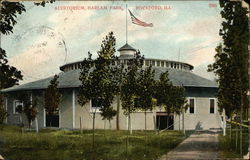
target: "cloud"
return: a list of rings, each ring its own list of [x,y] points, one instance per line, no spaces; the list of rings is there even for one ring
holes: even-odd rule
[[[43,33],[35,42],[29,43],[30,44],[26,49],[25,51],[9,59],[9,63],[14,66],[21,70],[24,75],[24,79],[23,83],[39,79],[50,76],[59,72],[59,66],[63,65],[65,63],[66,53],[64,41],[60,34],[54,31],[47,28],[44,28]]]
[[[35,80],[36,76],[39,79],[49,74],[53,74],[59,71],[59,66],[65,63],[82,59],[87,56],[87,52],[90,51],[93,53],[98,50],[103,39],[110,31],[113,31],[117,40],[117,48],[121,47],[125,42],[126,28],[126,10],[52,10],[56,6],[107,6],[116,5],[125,7],[125,3],[121,2],[88,2],[74,1],[72,2],[57,2],[51,6],[47,5],[44,9],[50,9],[51,11],[40,20],[39,25],[47,25],[57,36],[58,40],[54,41],[43,35],[37,33],[30,36],[25,36],[28,38],[19,46],[24,46],[25,49],[19,52],[18,55],[10,59],[11,63],[24,71],[29,77],[35,77],[27,80]],[[214,53],[215,42],[219,40],[218,32],[220,24],[213,15],[206,15],[202,17],[191,17],[192,21],[185,20],[185,10],[181,9],[176,5],[172,10],[136,10],[136,6],[141,4],[132,1],[129,8],[137,18],[148,23],[153,23],[155,27],[143,27],[132,24],[129,13],[127,14],[128,30],[128,42],[137,49],[139,45],[141,50],[148,51],[147,57],[158,55],[161,56],[169,52],[168,56],[174,53],[176,48],[181,47],[183,55],[183,60],[195,66],[198,66],[206,63],[212,61]],[[67,54],[67,62],[61,59],[57,61],[54,59],[61,58],[62,53]],[[62,48],[58,47],[59,40],[65,43]],[[38,48],[39,44],[43,44],[45,41],[48,45]],[[36,8],[32,8],[28,14],[34,13]],[[31,26],[37,26],[35,24]]]

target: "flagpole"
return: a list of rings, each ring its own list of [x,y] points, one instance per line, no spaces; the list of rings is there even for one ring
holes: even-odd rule
[[[127,3],[126,5],[126,45],[127,43]]]

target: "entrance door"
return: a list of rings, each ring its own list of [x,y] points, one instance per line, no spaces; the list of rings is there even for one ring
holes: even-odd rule
[[[161,130],[168,128],[168,130],[173,130],[174,128],[173,123],[174,125],[174,120],[173,115],[169,115],[165,112],[157,112],[156,115],[156,124],[157,128],[159,128]]]
[[[58,110],[52,115],[50,115],[46,114],[46,127],[59,127],[59,110]]]

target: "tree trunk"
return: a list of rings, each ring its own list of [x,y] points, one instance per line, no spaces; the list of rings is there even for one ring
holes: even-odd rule
[[[185,112],[183,108],[183,110],[182,113],[183,111],[182,116],[182,123],[183,133],[185,136],[185,126],[183,125],[185,125],[184,121],[185,119],[184,114]]]
[[[19,122],[21,126],[23,122],[22,121],[22,114],[20,112],[19,117]]]
[[[181,130],[180,127],[181,129],[180,124],[181,124],[180,121],[180,113],[179,116],[179,131]]]
[[[167,120],[167,126],[166,130],[168,130],[169,126],[169,115],[168,113]]]
[[[131,118],[131,113],[129,113],[129,127],[130,133],[132,136],[132,131]]]
[[[93,160],[95,160],[95,111],[93,114],[93,120],[92,133],[92,142],[93,156]]]
[[[147,130],[147,115],[146,111],[144,112],[145,116],[145,130]]]
[[[160,114],[158,117],[158,127],[157,125],[158,130],[158,134],[159,134],[160,128]]]
[[[248,144],[248,148],[249,158],[250,160],[250,126],[248,129],[248,142],[249,140]],[[249,104],[248,111],[248,117],[249,127],[250,125],[250,106]],[[250,94],[249,96],[250,92],[250,91],[248,91],[249,95],[248,93],[248,98],[250,98]],[[250,72],[250,67],[249,68],[249,74]],[[250,21],[248,24],[250,25]],[[250,66],[250,62],[249,65]]]
[[[82,134],[82,119],[80,115],[80,131]]]
[[[230,122],[230,143],[232,139],[232,124]],[[232,117],[230,117],[230,121],[232,122]]]
[[[237,152],[238,144],[238,125],[236,128],[236,150]]]
[[[226,128],[227,124],[226,123],[226,119],[225,110],[223,108],[223,136],[226,136]]]
[[[111,131],[111,120],[109,120],[109,128]]]
[[[119,130],[120,130],[119,120],[120,106],[120,95],[118,95],[117,98],[117,109],[116,122],[116,129]]]
[[[23,135],[24,132],[24,126],[22,118],[22,113],[20,113],[19,118],[21,129]]]
[[[38,133],[39,132],[38,127],[38,120],[36,116],[35,120],[36,126],[36,133]]]
[[[30,130],[31,128],[31,120],[28,120],[28,126]]]
[[[106,118],[104,121],[104,130],[106,130]]]
[[[241,101],[240,116],[240,122],[242,125],[243,122],[243,94],[241,91]],[[242,139],[242,126],[241,124],[240,127],[240,154],[242,158],[243,152],[242,146],[243,148]]]

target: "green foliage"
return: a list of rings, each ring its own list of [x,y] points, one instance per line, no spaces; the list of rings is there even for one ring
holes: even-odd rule
[[[165,72],[160,74],[159,80],[156,82],[155,89],[155,98],[157,99],[157,103],[159,106],[163,106],[167,112],[167,113],[171,113],[174,112],[178,114],[179,114],[183,111],[182,110],[187,108],[185,94],[185,89],[181,86],[173,86],[168,77],[168,73],[167,71]]]
[[[61,95],[58,88],[58,84],[59,84],[58,80],[59,76],[57,75],[55,75],[53,79],[50,82],[50,84],[46,90],[44,96],[44,101],[46,112],[50,115],[56,114],[55,113],[55,112],[58,108],[60,103]]]
[[[155,96],[157,100],[157,105],[160,106],[164,106],[167,112],[170,113],[170,111],[171,113],[169,104],[170,100],[170,96],[169,91],[172,89],[170,89],[172,85],[168,77],[168,73],[167,71],[165,72],[160,74],[159,80],[156,82],[155,91]]]
[[[33,102],[25,102],[24,105],[24,112],[28,120],[29,127],[31,126],[31,122],[34,121],[38,112],[37,109],[37,99],[35,98],[31,101]]]
[[[0,48],[0,80],[0,89],[2,89],[14,86],[14,85],[18,85],[18,81],[21,80],[22,80],[23,77],[20,70],[19,72],[15,67],[11,66],[8,65],[8,62],[5,50],[4,50]]]
[[[44,8],[46,3],[52,3],[56,1],[54,0],[43,0],[45,1],[34,2],[34,4],[38,6],[43,6]]]
[[[154,93],[155,81],[154,76],[155,78],[155,72],[152,68],[152,66],[146,68],[141,70],[139,74],[138,79],[137,94],[136,92],[137,97],[135,103],[135,108],[145,111],[152,111],[153,107],[156,105],[154,101]]]
[[[218,95],[218,105],[221,111],[225,108],[226,115],[230,118],[234,114],[239,112],[241,107],[244,109],[246,109],[248,105],[247,96],[247,91],[249,87],[249,76],[248,72],[249,60],[248,62],[249,56],[248,46],[249,44],[249,36],[248,18],[246,14],[248,13],[246,8],[242,8],[240,1],[230,1],[220,0],[220,5],[222,8],[221,15],[224,20],[222,23],[222,28],[219,33],[223,40],[223,44],[219,44],[216,49],[215,62],[207,67],[209,72],[213,71],[218,77],[219,88]]]
[[[21,14],[21,13],[26,11],[25,6],[19,2],[15,2],[1,1],[0,4],[0,12],[1,10],[0,19],[0,30],[2,34],[8,34],[13,32],[13,26],[17,23],[16,20],[17,14]]]
[[[89,53],[89,57],[82,62],[82,68],[79,79],[82,83],[79,93],[78,97],[78,101],[83,107],[86,103],[93,98],[99,98],[103,99],[102,103],[101,114],[104,119],[112,119],[112,117],[116,115],[116,111],[111,108],[111,105],[114,98],[115,94],[117,94],[119,90],[118,91],[117,72],[116,74],[117,68],[110,66],[114,63],[115,57],[115,45],[116,41],[112,31],[105,38],[102,42],[100,50],[97,53],[99,57],[95,60],[92,59],[92,54]]]
[[[106,120],[111,121],[112,120],[114,116],[116,116],[117,113],[116,110],[112,109],[114,108],[108,107],[106,107],[102,109],[101,115],[103,118],[104,119],[108,119]]]
[[[173,86],[171,87],[170,96],[170,105],[172,109],[172,113],[173,112],[179,115],[180,115],[184,108],[185,111],[188,107],[188,106],[185,94],[185,88],[181,86]]]
[[[137,109],[134,106],[134,100],[139,97],[138,96],[139,78],[139,74],[142,68],[143,62],[144,57],[140,55],[142,54],[139,51],[135,53],[135,58],[129,60],[127,68],[124,69],[123,77],[121,85],[121,93],[122,109],[124,110],[124,114],[127,115]]]
[[[0,19],[0,32],[7,35],[8,34],[13,33],[13,28],[16,23],[17,14],[21,14],[26,11],[25,7],[22,3],[18,2],[14,2],[2,1],[0,3],[0,12],[1,10]],[[56,1],[54,0],[50,0],[46,1],[34,2],[34,4],[38,6],[43,6],[44,8],[46,3],[52,3]]]

